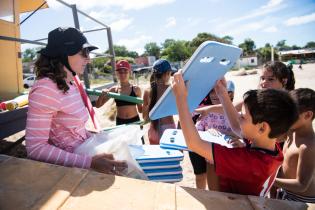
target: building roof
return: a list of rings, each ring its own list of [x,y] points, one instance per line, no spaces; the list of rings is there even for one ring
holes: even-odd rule
[[[302,54],[315,53],[315,48],[312,48],[308,49],[303,49],[297,50],[281,51],[280,50],[279,55],[297,55]]]

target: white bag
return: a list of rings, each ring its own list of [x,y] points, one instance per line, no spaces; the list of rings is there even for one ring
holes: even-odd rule
[[[128,177],[147,180],[147,177],[137,162],[132,156],[129,149],[128,145],[137,145],[141,144],[141,138],[144,132],[141,130],[139,125],[126,125],[106,131],[100,133],[94,134],[82,144],[75,149],[74,153],[87,155],[92,157],[96,155],[104,153],[113,154],[115,160],[119,160],[124,161],[128,164],[128,168],[122,173]]]

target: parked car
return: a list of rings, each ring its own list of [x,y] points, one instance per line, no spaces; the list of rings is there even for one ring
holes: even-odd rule
[[[29,88],[33,86],[36,78],[36,76],[34,75],[27,77],[23,80],[24,88],[28,89]]]

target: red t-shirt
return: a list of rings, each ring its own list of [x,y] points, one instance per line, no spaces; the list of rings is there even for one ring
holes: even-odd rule
[[[246,147],[242,148],[227,148],[217,144],[213,144],[213,156],[216,174],[220,177],[220,190],[225,192],[249,195],[264,196],[268,193],[274,181],[278,171],[283,161],[283,155],[281,149],[276,145],[277,151],[273,152],[264,150],[262,149]]]

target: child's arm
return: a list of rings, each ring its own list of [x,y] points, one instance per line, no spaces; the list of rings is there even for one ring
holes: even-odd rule
[[[216,93],[219,98],[224,110],[225,114],[229,121],[229,123],[233,132],[237,135],[242,138],[241,131],[238,119],[239,115],[232,103],[229,96],[226,88],[224,84],[225,81],[224,80],[220,80],[218,81],[217,82],[215,88]]]
[[[145,90],[143,96],[143,105],[142,110],[143,118],[145,121],[149,121],[149,108],[150,98],[150,94],[149,90]]]
[[[292,192],[296,192],[298,193],[305,192],[309,187],[312,182],[314,171],[315,173],[315,162],[314,160],[315,146],[309,147],[309,148],[304,144],[300,146],[299,151],[299,155],[297,169],[296,178],[294,179],[276,178],[275,182],[275,186],[279,187]]]
[[[187,102],[187,90],[184,81],[180,72],[174,74],[174,76],[171,80],[171,84],[173,92],[176,98],[176,102],[178,110],[179,115],[179,119],[181,123],[181,126],[184,136],[188,148],[197,153],[205,158],[211,163],[213,162],[212,145],[211,143],[204,141],[200,138],[199,134],[192,120],[189,110]]]
[[[224,114],[224,110],[222,104],[217,104],[215,105],[211,105],[198,108],[195,110],[196,112],[202,114],[200,115],[205,116],[211,112],[222,114]],[[239,102],[237,102],[235,103],[234,101],[233,105],[237,111],[241,111],[242,105],[243,105],[243,101]]]

